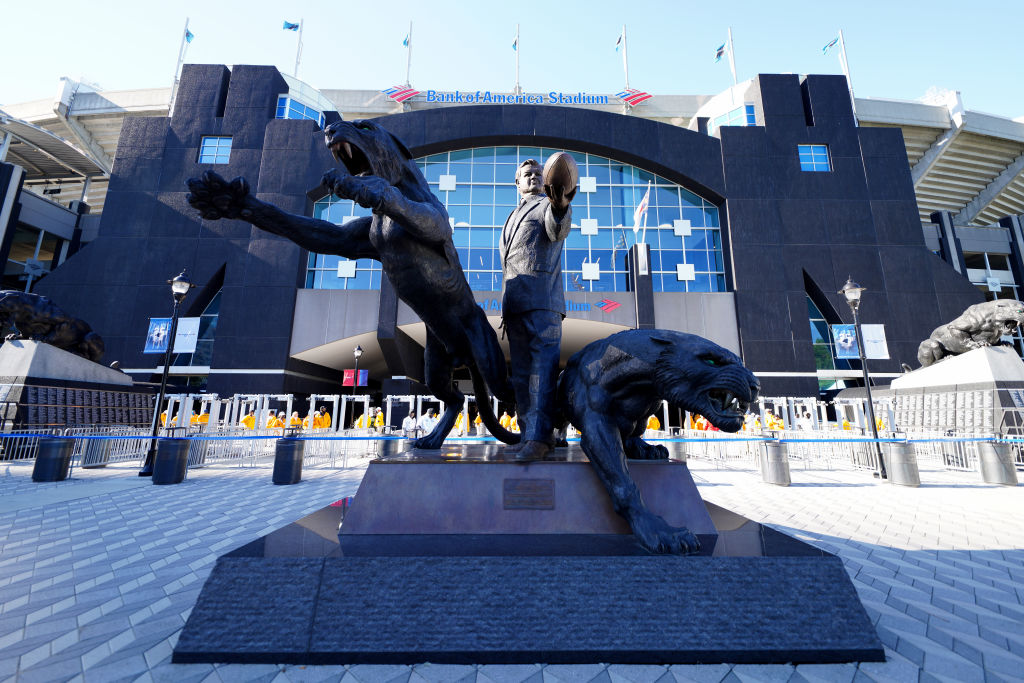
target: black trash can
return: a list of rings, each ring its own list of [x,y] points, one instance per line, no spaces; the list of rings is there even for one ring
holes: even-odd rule
[[[277,440],[275,444],[275,457],[272,481],[275,485],[295,484],[301,481],[305,442],[295,438],[283,438]]]
[[[378,443],[378,458],[388,458],[399,454],[410,448],[411,440],[396,436],[387,436],[379,438]]]
[[[155,458],[152,480],[153,484],[161,485],[178,484],[184,481],[187,468],[190,443],[189,439],[162,438],[157,440],[157,452]]]
[[[38,449],[31,478],[35,482],[50,482],[63,481],[68,477],[74,445],[74,439],[68,438],[54,438],[44,437],[39,440]]]

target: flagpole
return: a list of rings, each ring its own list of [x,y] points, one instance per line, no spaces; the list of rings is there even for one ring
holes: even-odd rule
[[[516,56],[516,72],[514,94],[521,94],[520,77],[520,65],[518,45],[520,36],[520,25],[517,24],[516,38],[514,43]]]
[[[405,85],[407,87],[411,87],[410,72],[411,74],[411,57],[412,35],[412,21],[410,21],[409,31],[407,39],[407,71]]]
[[[297,79],[301,56],[302,46],[302,35],[304,24],[304,19],[300,18],[298,35],[298,39],[296,57],[295,66],[293,75]]]
[[[730,68],[732,73],[734,84],[735,86],[737,83],[737,74],[735,65],[733,40],[732,36],[731,27],[728,27],[728,49]]]
[[[846,77],[851,100],[851,106],[854,117],[855,123],[857,122],[856,106],[853,88],[847,58],[845,42],[841,28],[839,31],[839,39],[841,51],[841,66]]]
[[[180,47],[174,74],[172,81],[172,87],[169,105],[169,112],[173,109],[176,92],[179,81],[179,72],[182,66],[187,49],[188,43],[187,37],[189,32],[188,28],[189,24],[189,19],[187,16],[182,34]]]
[[[624,24],[622,29],[623,49],[623,60],[625,80],[625,89],[629,90],[628,69],[628,52],[626,30],[626,25]]]

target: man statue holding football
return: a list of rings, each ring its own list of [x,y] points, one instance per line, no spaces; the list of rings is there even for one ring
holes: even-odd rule
[[[571,202],[577,192],[578,170],[570,154],[559,152],[549,158],[543,170],[533,158],[525,161],[517,168],[515,180],[521,201],[507,219],[502,232],[500,247],[503,268],[502,323],[508,336],[511,360],[510,375],[517,403],[522,442],[514,447],[517,461],[542,460],[553,448],[553,417],[561,337],[561,326],[565,308],[561,263],[563,244],[571,228]]]

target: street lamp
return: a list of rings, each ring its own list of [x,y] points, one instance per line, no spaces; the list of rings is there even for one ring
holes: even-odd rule
[[[159,418],[165,394],[166,386],[177,327],[179,306],[187,295],[190,289],[194,287],[183,268],[181,273],[172,280],[165,281],[170,285],[174,304],[172,315],[172,320],[165,353],[160,387],[153,417],[151,441],[143,466],[137,476],[143,477],[152,476],[157,446],[157,438],[160,426]]]
[[[358,386],[359,378],[359,374],[358,370],[359,360],[363,353],[361,346],[357,345],[354,350],[353,353],[355,360],[355,368],[354,373],[352,394],[353,396],[353,419],[355,419],[355,411],[356,409],[354,401],[354,397],[356,393],[356,387]]]
[[[865,288],[852,281],[852,275],[838,293],[844,295],[853,315],[855,332],[859,355],[861,361],[865,387],[867,395],[867,412],[879,464],[879,474],[882,479],[887,479],[887,474],[880,444],[878,440],[877,426],[875,420],[867,361],[858,318],[858,311],[862,294]]]

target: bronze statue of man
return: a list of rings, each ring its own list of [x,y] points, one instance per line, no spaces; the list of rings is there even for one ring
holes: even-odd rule
[[[536,160],[528,159],[517,168],[515,179],[521,202],[507,219],[502,232],[500,248],[503,270],[502,316],[504,329],[508,335],[511,359],[510,376],[518,408],[518,422],[522,435],[522,442],[516,447],[516,459],[522,461],[542,459],[553,449],[553,412],[560,352],[561,326],[565,308],[561,262],[563,244],[571,228],[571,202],[576,192],[575,179],[570,187],[558,183],[542,187],[543,170]]]

